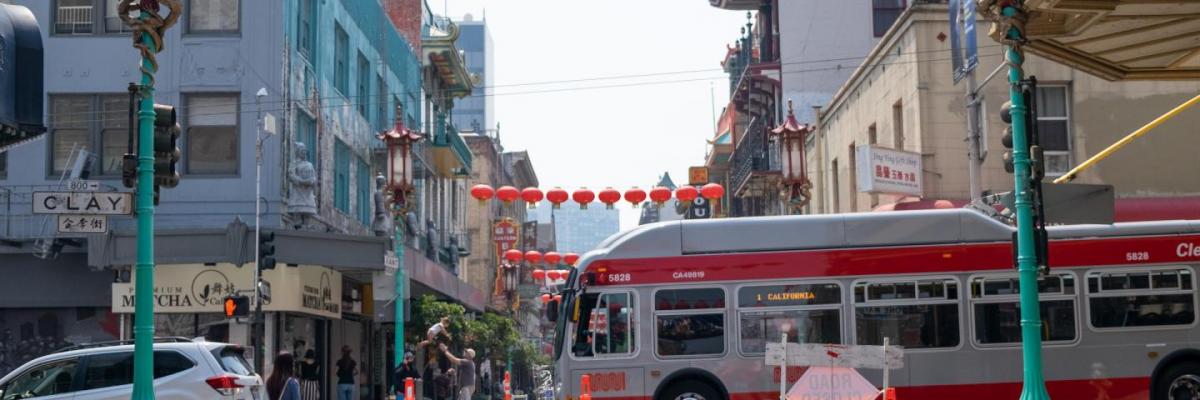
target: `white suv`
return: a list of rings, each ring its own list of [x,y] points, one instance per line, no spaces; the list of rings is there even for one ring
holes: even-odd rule
[[[50,400],[69,399],[92,400],[131,399],[133,384],[134,348],[131,340],[74,347],[29,362],[0,379],[0,400],[8,400],[34,398]],[[238,345],[173,338],[159,338],[154,344],[154,385],[157,399],[204,399],[259,400],[264,389],[262,379],[256,375],[243,357],[243,349]]]

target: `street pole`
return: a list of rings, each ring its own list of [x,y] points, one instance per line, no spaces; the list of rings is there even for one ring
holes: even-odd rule
[[[157,45],[148,33],[141,34],[142,43],[149,51],[150,57],[144,52],[141,64],[142,76],[142,95],[139,109],[137,182],[136,207],[138,228],[135,298],[134,349],[135,354],[133,400],[155,400],[153,384],[154,303],[153,291],[154,273],[154,192],[154,139],[153,135],[155,114],[153,110],[154,99],[153,74],[157,68],[156,62],[152,60],[152,54],[157,52]],[[149,12],[141,11],[141,20],[150,19]]]
[[[404,287],[405,280],[404,255],[404,233],[401,218],[396,218],[394,241],[394,251],[399,263],[398,267],[395,273],[395,293],[396,298],[394,302],[395,311],[394,312],[395,325],[394,340],[394,367],[398,368],[403,362],[403,356],[405,351],[404,344],[404,332],[405,328],[404,319],[404,302],[405,298]],[[402,385],[398,381],[396,385]]]
[[[1001,23],[1009,26],[1006,35],[1006,63],[1009,67],[1009,73],[1013,150],[1015,207],[1017,216],[1017,242],[1023,364],[1023,387],[1020,400],[1035,400],[1050,399],[1045,387],[1042,368],[1041,339],[1041,322],[1038,297],[1038,272],[1035,245],[1032,200],[1030,189],[1031,166],[1026,119],[1028,108],[1024,98],[1024,74],[1022,68],[1024,57],[1022,46],[1024,42],[1024,19],[1023,1],[1017,0],[1002,8]]]
[[[135,30],[134,45],[140,51],[141,93],[139,110],[136,200],[137,226],[136,264],[135,271],[134,371],[132,400],[153,400],[155,396],[153,382],[154,308],[154,236],[154,161],[154,124],[156,115],[154,111],[154,78],[158,65],[155,54],[162,50],[162,34],[178,20],[182,8],[177,0],[162,0],[171,13],[164,17],[149,8],[158,6],[157,2],[138,1],[136,10],[140,11],[137,18],[131,17],[131,11],[135,10],[133,0],[122,0],[118,5],[118,14],[125,23]]]
[[[261,183],[262,149],[264,134],[261,101],[267,94],[266,89],[262,88],[256,94],[257,121],[256,136],[256,178],[255,185],[256,191],[255,200],[255,230],[254,234],[255,252],[255,265],[252,284],[254,292],[255,309],[251,327],[252,334],[251,343],[254,349],[255,369],[260,375],[264,373],[265,357],[265,342],[264,338],[265,332],[265,322],[262,307],[262,294],[260,290],[262,262],[260,249],[261,241]]]
[[[967,75],[966,95],[967,105],[968,164],[970,199],[972,204],[978,204],[982,198],[981,179],[981,171],[983,159],[981,141],[981,122],[980,107],[982,99],[978,95],[978,88],[973,68]]]

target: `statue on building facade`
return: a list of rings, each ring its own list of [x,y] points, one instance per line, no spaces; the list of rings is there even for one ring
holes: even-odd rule
[[[290,196],[287,205],[288,213],[298,217],[300,226],[306,226],[308,218],[317,214],[316,194],[317,178],[314,166],[308,159],[308,152],[304,143],[297,142],[294,161],[288,172],[288,180],[291,184]]]
[[[382,175],[376,176],[376,187],[374,193],[374,219],[372,225],[372,230],[376,236],[387,237],[391,237],[393,228],[391,215],[385,194],[386,178]]]

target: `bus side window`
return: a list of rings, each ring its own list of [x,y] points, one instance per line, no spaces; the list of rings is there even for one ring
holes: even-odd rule
[[[635,348],[635,338],[632,314],[634,311],[631,294],[627,293],[607,293],[605,294],[590,294],[582,297],[580,306],[582,311],[576,327],[576,334],[572,346],[572,350],[576,357],[590,357],[598,355],[632,353]]]

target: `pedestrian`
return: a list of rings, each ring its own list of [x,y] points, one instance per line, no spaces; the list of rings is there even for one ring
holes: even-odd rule
[[[396,368],[393,374],[394,385],[397,396],[398,399],[403,398],[405,390],[406,379],[411,378],[415,381],[420,379],[420,375],[414,363],[415,359],[413,352],[405,352],[402,364]]]
[[[300,393],[300,386],[294,375],[294,357],[289,353],[285,351],[279,353],[276,357],[273,366],[273,370],[267,380],[266,385],[269,400],[301,400]]]
[[[475,356],[475,351],[469,348],[464,351],[465,358],[457,358],[450,353],[445,345],[441,345],[440,348],[453,367],[457,371],[459,388],[458,400],[470,400],[475,390],[476,378],[475,364],[473,360]]]
[[[438,323],[436,323],[429,328],[427,332],[427,339],[437,342],[449,344],[450,338],[449,330],[451,322],[449,316],[443,316]]]
[[[351,356],[352,352],[351,347],[345,344],[342,348],[342,357],[337,363],[337,369],[336,373],[337,379],[337,390],[338,400],[354,400],[354,391],[356,384],[355,378],[358,373],[357,368],[357,364]]]
[[[300,364],[300,378],[301,394],[302,400],[319,400],[321,392],[320,387],[320,377],[321,373],[320,366],[316,359],[314,349],[308,349],[305,353],[304,359]]]

